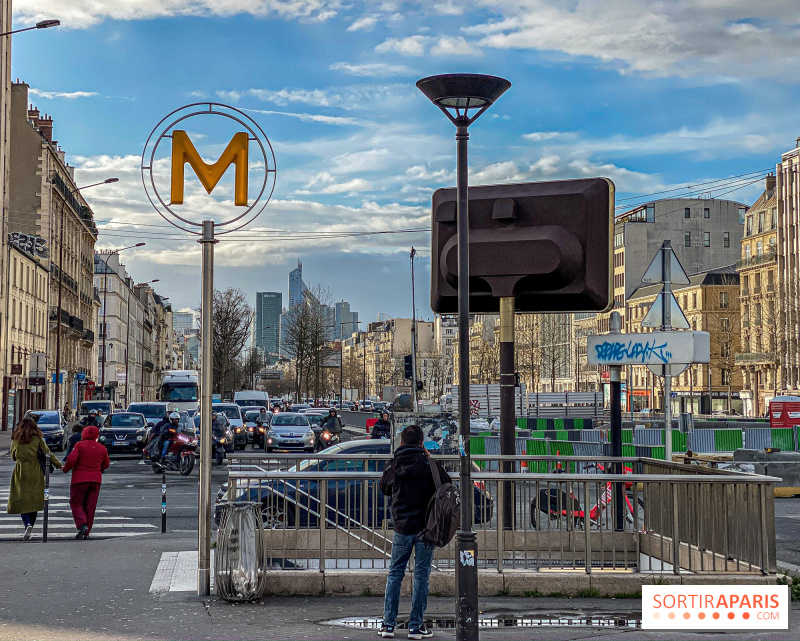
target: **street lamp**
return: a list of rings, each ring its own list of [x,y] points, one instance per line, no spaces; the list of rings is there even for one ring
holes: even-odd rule
[[[101,371],[101,388],[105,395],[105,373],[107,360],[106,347],[107,325],[106,326],[107,306],[107,277],[109,269],[108,262],[111,256],[116,255],[120,252],[130,249],[143,246],[147,243],[142,242],[131,246],[125,247],[110,253],[105,260],[101,259],[104,264],[103,303],[103,323],[102,327],[103,333],[103,337],[100,360],[102,364]],[[127,399],[127,390],[128,386],[127,375],[127,365],[126,368],[126,401]],[[128,321],[129,319],[129,303],[128,305]],[[127,335],[126,337],[126,350],[127,348]]]
[[[470,435],[469,403],[469,262],[468,181],[468,127],[494,103],[512,85],[509,81],[495,76],[472,74],[446,74],[423,78],[415,84],[448,118],[456,127],[457,163],[458,324],[459,356],[459,440],[460,462],[461,514],[460,529],[457,534],[456,559],[456,582],[457,586],[456,629],[458,641],[478,640],[478,600],[477,537],[472,528],[474,515],[469,441]]]
[[[61,22],[58,20],[50,19],[48,20],[43,20],[38,22],[33,26],[14,30],[2,33],[0,33],[0,37],[8,36],[17,33],[38,29],[44,29],[59,26]]]
[[[61,325],[62,303],[64,229],[64,207],[67,199],[73,194],[82,190],[104,184],[108,184],[118,182],[119,178],[109,178],[103,181],[75,188],[69,191],[67,195],[61,201],[60,220],[59,243],[59,273],[57,307],[57,316],[56,320],[57,324],[56,351],[54,401],[56,410],[60,408],[60,384],[61,362]]]

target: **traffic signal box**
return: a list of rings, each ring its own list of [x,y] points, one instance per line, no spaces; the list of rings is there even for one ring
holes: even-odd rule
[[[498,313],[500,297],[515,297],[515,312],[559,312],[606,311],[612,304],[612,243],[614,212],[614,184],[604,178],[469,187],[470,313]],[[457,276],[456,189],[438,189],[433,195],[432,216],[431,308],[437,313],[454,315],[457,311]]]

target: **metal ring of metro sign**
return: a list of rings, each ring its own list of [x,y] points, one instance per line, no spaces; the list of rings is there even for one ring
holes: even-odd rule
[[[202,222],[191,220],[173,210],[173,205],[182,205],[184,201],[184,184],[187,165],[193,170],[208,194],[212,192],[230,166],[234,165],[234,206],[247,208],[229,220],[215,224],[219,234],[229,233],[245,226],[257,217],[268,203],[275,188],[276,165],[274,153],[269,140],[261,128],[254,120],[238,109],[219,103],[206,102],[189,104],[175,110],[162,119],[151,132],[143,150],[141,166],[142,180],[148,198],[155,209],[164,219],[180,229],[199,235]],[[190,118],[210,115],[223,117],[238,123],[245,131],[236,132],[218,159],[212,163],[206,163],[199,154],[184,127]],[[156,186],[153,169],[160,144],[167,138],[171,139],[170,186],[169,198],[162,197]],[[264,161],[264,177],[254,201],[248,201],[250,154],[251,143],[255,143],[260,151]]]

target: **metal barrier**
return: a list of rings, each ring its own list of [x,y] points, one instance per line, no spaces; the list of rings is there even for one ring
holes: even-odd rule
[[[776,572],[773,485],[780,479],[683,465],[643,458],[612,458],[552,456],[515,456],[515,468],[523,471],[511,474],[474,470],[475,528],[478,535],[478,567],[501,572],[508,569],[553,570],[716,573],[772,573]],[[228,498],[261,503],[268,568],[317,570],[384,569],[389,563],[392,536],[390,500],[379,491],[379,480],[389,455],[312,456],[274,455],[234,455],[230,457]],[[453,544],[435,551],[434,568],[453,569],[455,554]],[[504,523],[501,509],[507,491],[513,492],[514,523]],[[440,457],[456,482],[458,458]],[[511,457],[481,456],[477,462],[488,466]],[[608,474],[615,464],[622,464],[630,474]]]

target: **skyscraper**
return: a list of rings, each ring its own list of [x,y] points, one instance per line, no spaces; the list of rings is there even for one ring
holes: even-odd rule
[[[282,292],[257,292],[256,297],[255,315],[253,325],[252,345],[259,348],[264,354],[269,364],[273,364],[274,358],[269,354],[278,354],[280,345],[280,318],[282,306]]]
[[[302,262],[298,260],[298,265],[296,269],[289,272],[289,296],[288,305],[290,309],[303,301],[303,293],[308,289],[302,278]]]
[[[182,311],[173,312],[173,329],[176,335],[189,335],[195,326],[194,322],[195,314],[193,311],[181,310]]]
[[[341,301],[334,304],[334,335],[336,339],[349,338],[358,328],[358,312],[350,311],[350,303],[345,301]]]

